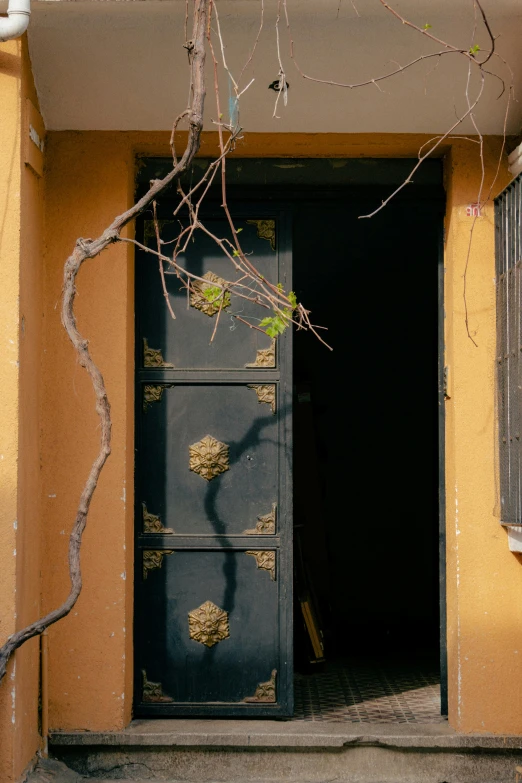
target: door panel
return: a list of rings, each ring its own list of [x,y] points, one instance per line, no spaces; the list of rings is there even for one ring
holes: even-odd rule
[[[143,645],[140,656],[147,680],[161,683],[161,698],[190,703],[227,702],[249,704],[244,700],[254,697],[258,684],[270,680],[272,671],[278,671],[278,596],[277,585],[269,571],[257,567],[256,558],[242,550],[216,551],[183,550],[165,556],[162,566],[150,570],[143,586],[143,600],[149,611],[143,622]],[[154,698],[149,687],[145,695],[146,700]],[[156,633],[159,626],[163,629],[161,634]]]
[[[278,433],[276,407],[276,384],[233,385],[224,383],[199,385],[187,384],[166,387],[161,400],[144,411],[141,444],[142,478],[145,495],[142,500],[150,511],[161,516],[165,526],[180,534],[241,534],[246,529],[255,527],[257,516],[268,513],[277,501],[278,489]],[[262,388],[270,402],[259,402],[255,386]],[[209,468],[209,456],[219,451],[217,467]]]
[[[291,440],[291,334],[280,337],[276,343],[258,330],[247,328],[229,317],[233,312],[260,320],[266,313],[233,296],[226,311],[222,311],[213,344],[209,344],[217,313],[206,311],[207,300],[189,302],[176,276],[166,278],[177,319],[172,321],[165,306],[156,259],[143,251],[136,252],[136,620],[135,715],[290,715],[293,710],[291,636],[292,615]],[[287,211],[252,205],[235,210],[236,227],[242,228],[242,245],[268,277],[290,288],[290,235]],[[189,245],[182,263],[201,277],[209,271],[231,280],[232,265],[200,231]],[[175,228],[166,203],[160,216],[164,239],[174,238]],[[217,236],[227,237],[228,225],[221,217],[206,222]],[[146,220],[137,226],[138,240],[151,243],[151,230]]]
[[[178,278],[166,268],[166,285],[177,320],[167,317],[156,259],[150,255],[145,258],[138,275],[140,318],[141,328],[149,346],[159,349],[165,362],[177,368],[242,369],[256,361],[257,351],[269,349],[272,341],[264,334],[254,329],[242,328],[229,314],[234,313],[256,324],[265,313],[256,304],[231,293],[229,310],[221,314],[215,340],[210,342],[216,316],[208,302],[197,297],[187,297],[186,290],[180,287]],[[275,220],[243,220],[237,220],[243,250],[254,257],[257,268],[267,279],[278,282],[278,258]],[[230,261],[210,237],[199,232],[186,251],[177,261],[191,273],[202,277],[209,275],[232,281],[240,277]],[[173,243],[180,229],[178,220],[161,220],[161,232],[164,243],[162,250],[166,255],[172,252]],[[227,221],[214,219],[204,223],[216,237],[233,241]],[[143,242],[156,250],[153,221],[145,220]]]

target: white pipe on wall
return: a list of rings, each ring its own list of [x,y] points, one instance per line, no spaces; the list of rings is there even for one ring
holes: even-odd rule
[[[20,37],[26,30],[29,24],[30,10],[30,0],[9,0],[7,12],[8,18],[0,18],[0,42],[2,42]]]

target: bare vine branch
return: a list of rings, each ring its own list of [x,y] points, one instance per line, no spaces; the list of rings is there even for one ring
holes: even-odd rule
[[[153,218],[154,228],[157,245],[159,271],[162,285],[163,295],[165,299],[166,305],[172,318],[176,320],[176,317],[172,307],[167,289],[166,284],[163,262],[160,256],[161,243],[159,223],[157,217],[157,202],[154,200],[152,204],[153,208]]]
[[[77,239],[75,248],[65,263],[62,302],[62,322],[75,350],[80,364],[89,374],[96,397],[96,411],[100,421],[100,446],[81,495],[69,542],[70,592],[63,604],[40,619],[10,636],[0,650],[0,681],[4,678],[10,657],[24,643],[67,615],[75,605],[82,587],[80,548],[91,502],[102,470],[111,451],[111,414],[104,379],[89,350],[88,342],[78,331],[74,309],[77,276],[84,262],[97,256],[113,243],[129,242],[156,257],[166,306],[174,319],[175,314],[169,299],[166,274],[176,275],[189,296],[195,285],[209,285],[205,279],[188,271],[179,260],[197,231],[207,235],[228,259],[237,275],[236,279],[213,284],[210,302],[220,304],[210,341],[215,337],[229,291],[274,314],[284,328],[291,325],[310,331],[329,348],[310,319],[310,312],[277,282],[268,280],[260,273],[251,257],[242,248],[227,199],[226,160],[242,133],[239,123],[239,101],[254,79],[241,88],[242,79],[255,54],[264,24],[265,0],[260,0],[260,24],[253,46],[237,80],[226,62],[226,50],[217,10],[217,0],[194,0],[192,37],[188,40],[189,2],[185,1],[185,41],[190,73],[187,107],[173,122],[170,140],[173,168],[164,178],[151,182],[149,190],[129,209],[114,219],[97,239]],[[279,101],[287,105],[287,84],[280,39],[280,19],[284,13],[289,44],[289,56],[302,79],[336,87],[354,89],[372,85],[380,89],[380,82],[394,77],[427,60],[435,60],[436,65],[447,55],[458,55],[468,63],[468,75],[465,94],[467,110],[460,113],[449,129],[420,146],[416,163],[404,181],[374,210],[361,218],[373,217],[410,183],[417,170],[468,117],[478,136],[479,153],[481,164],[481,178],[477,202],[482,205],[485,187],[484,140],[473,114],[484,92],[486,77],[499,79],[505,91],[505,80],[484,66],[495,57],[509,70],[509,66],[496,51],[496,40],[480,0],[471,0],[475,15],[471,47],[457,47],[430,33],[430,26],[420,27],[403,16],[385,0],[378,0],[384,9],[401,23],[440,47],[437,51],[419,55],[403,65],[398,62],[392,71],[355,83],[316,78],[306,73],[297,62],[286,0],[277,0],[277,10],[275,26],[277,61],[279,73],[273,116],[277,117]],[[217,117],[213,122],[218,130],[219,154],[194,185],[184,188],[181,178],[190,168],[200,146],[206,89],[204,70],[207,47],[212,57]],[[176,238],[168,243],[161,240],[156,198],[174,183],[180,198],[172,214],[180,220],[180,230]],[[221,183],[221,204],[232,238],[218,236],[207,227],[201,217],[202,203],[214,183]],[[122,229],[152,204],[156,250],[121,235]],[[216,23],[217,49],[234,94],[234,104],[228,124],[223,121],[219,91],[218,63],[212,39],[211,17],[214,13]],[[471,227],[464,273],[465,322],[468,335],[476,345],[469,328],[466,294],[467,275],[476,217]],[[188,137],[184,151],[178,161],[175,145],[178,128],[182,122],[188,122]],[[482,55],[474,41],[478,22],[483,25],[489,39],[488,49]],[[250,319],[231,313],[232,317],[252,329],[268,333]],[[504,125],[504,144],[513,82],[512,72]],[[475,96],[470,95],[472,73],[478,74],[479,85]],[[497,171],[485,200],[489,199],[500,169],[500,158]],[[179,217],[182,209],[189,213],[186,226]],[[164,252],[166,245],[172,245],[172,256]],[[359,15],[355,2],[351,0],[353,9]]]
[[[24,643],[64,617],[72,610],[81,592],[82,584],[80,561],[80,547],[92,498],[102,470],[111,450],[111,423],[110,406],[102,374],[90,354],[87,341],[78,330],[74,310],[76,291],[76,279],[82,265],[86,260],[94,258],[109,246],[119,240],[121,230],[147,207],[174,180],[187,170],[199,148],[202,127],[205,92],[204,66],[206,49],[205,40],[211,0],[194,0],[193,34],[189,55],[192,88],[190,107],[185,113],[189,121],[189,132],[186,149],[180,161],[165,178],[153,182],[149,190],[136,204],[114,220],[97,239],[78,239],[71,255],[65,263],[62,302],[62,322],[77,354],[79,364],[86,369],[91,379],[96,397],[96,410],[100,420],[100,450],[92,466],[81,496],[69,542],[69,572],[71,585],[70,592],[63,604],[27,627],[11,635],[0,649],[0,682],[5,675],[8,662],[13,653]]]

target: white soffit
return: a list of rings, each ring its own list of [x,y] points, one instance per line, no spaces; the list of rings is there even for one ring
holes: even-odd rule
[[[185,0],[42,0],[34,2],[29,32],[30,54],[42,111],[48,130],[167,130],[173,119],[186,105],[188,85],[187,54],[183,48]],[[281,53],[290,86],[287,108],[280,101],[277,120],[273,116],[275,93],[267,87],[278,75],[275,23],[278,0],[264,0],[265,19],[255,56],[243,75],[242,85],[256,79],[241,100],[240,122],[246,131],[273,132],[317,132],[444,133],[466,109],[467,64],[461,56],[449,54],[437,61],[427,60],[377,86],[349,90],[303,80],[290,59],[286,26],[281,22]],[[435,46],[391,16],[377,0],[291,0],[287,0],[297,61],[306,72],[315,77],[353,83],[378,76],[421,55],[436,51]],[[473,39],[473,0],[396,0],[394,6],[421,26],[429,22],[433,34],[456,45],[488,44],[482,25]],[[217,0],[228,64],[236,79],[247,59],[259,29],[261,0]],[[516,88],[522,87],[522,0],[483,0],[497,39],[497,53],[509,63],[515,75]],[[483,134],[502,133],[507,97],[499,98],[500,81],[490,78],[475,113],[478,126]],[[522,104],[512,103],[507,132],[518,133],[522,125]],[[206,128],[217,117],[209,66]],[[509,80],[509,74],[497,56],[491,62],[491,70]],[[229,100],[229,85],[223,73],[221,91],[226,119]],[[474,133],[470,121],[456,129],[455,133]],[[475,95],[479,84],[472,79],[470,94]]]

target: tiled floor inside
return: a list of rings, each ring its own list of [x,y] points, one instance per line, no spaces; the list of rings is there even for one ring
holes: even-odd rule
[[[294,720],[363,723],[442,723],[447,720],[440,713],[440,677],[436,666],[421,662],[406,663],[361,661],[346,659],[321,663],[320,668],[309,674],[295,674],[295,707]]]

